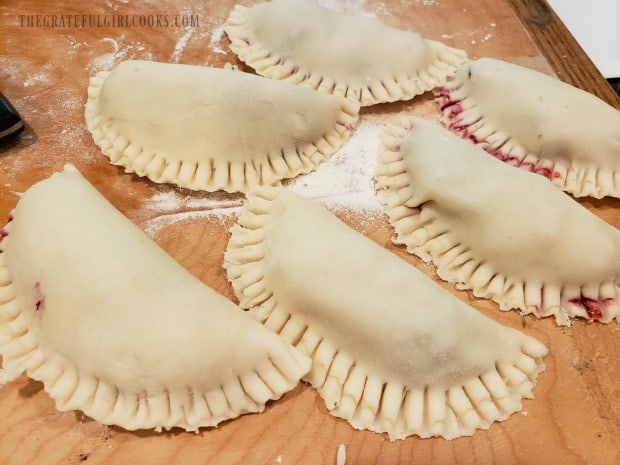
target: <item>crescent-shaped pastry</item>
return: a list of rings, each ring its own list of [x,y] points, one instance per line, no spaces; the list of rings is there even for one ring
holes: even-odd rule
[[[236,5],[225,24],[225,30],[231,40],[231,48],[239,58],[264,76],[275,79],[283,79],[321,91],[345,96],[360,102],[362,106],[408,99],[443,84],[467,58],[463,51],[448,47],[439,42],[425,39],[416,33],[394,29],[373,18],[348,16],[303,1],[276,0],[251,7]]]
[[[294,388],[310,367],[310,360],[256,322],[228,300],[192,276],[103,198],[72,166],[33,186],[24,193],[14,211],[12,221],[2,230],[0,246],[0,346],[5,382],[25,372],[32,378],[41,381],[59,410],[80,410],[101,423],[118,425],[128,429],[180,427],[189,430],[212,426],[243,413],[262,411],[266,402]]]
[[[408,251],[436,264],[438,276],[464,289],[472,289],[475,296],[493,299],[504,310],[516,308],[539,317],[553,315],[558,324],[568,325],[573,316],[607,323],[619,317],[620,232],[593,214],[540,176],[509,166],[486,154],[480,147],[460,138],[435,123],[411,116],[386,129],[376,175],[378,195],[396,232],[395,243],[406,245]]]
[[[284,188],[262,187],[252,192],[233,229],[224,264],[240,304],[256,318],[313,359],[308,381],[318,390],[332,414],[347,420],[356,428],[388,433],[390,439],[400,439],[410,435],[454,437],[473,434],[476,428],[487,428],[493,421],[502,420],[521,408],[521,398],[531,396],[536,376],[542,369],[546,348],[536,340],[499,324],[481,314],[444,290],[414,267],[347,226],[318,204],[297,196]]]
[[[482,145],[484,149],[502,161],[545,176],[562,189],[577,197],[588,196],[599,198],[606,196],[620,197],[620,112],[591,94],[536,71],[498,60],[485,58],[466,63],[452,80],[437,90],[446,125],[453,131]]]
[[[194,190],[242,192],[257,184],[269,184],[311,171],[334,153],[346,142],[353,131],[359,109],[358,104],[350,100],[232,70],[142,61],[125,61],[110,71],[101,72],[90,79],[85,114],[86,122],[95,142],[112,163],[159,183],[171,183]]]

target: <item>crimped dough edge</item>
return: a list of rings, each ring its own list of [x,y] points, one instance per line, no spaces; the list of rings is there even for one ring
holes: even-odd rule
[[[401,77],[393,76],[388,80],[374,80],[365,87],[357,86],[350,86],[347,82],[336,80],[300,66],[291,59],[275,55],[266,45],[262,44],[254,37],[252,25],[246,14],[248,7],[237,4],[231,12],[223,28],[231,41],[230,48],[242,61],[254,69],[258,74],[273,79],[288,81],[323,92],[334,94],[355,100],[363,106],[369,106],[377,104],[402,100],[409,100],[446,82],[447,78],[455,73],[456,69],[468,59],[465,52],[459,49],[448,47],[441,42],[425,39],[434,52],[436,59],[431,65],[412,76]]]
[[[67,357],[54,351],[38,338],[39,330],[34,312],[20,308],[12,275],[7,266],[3,253],[10,230],[10,221],[0,232],[0,321],[0,353],[2,360],[0,371],[0,386],[16,379],[24,372],[32,379],[43,382],[44,389],[55,402],[56,408],[60,411],[79,410],[100,423],[120,426],[127,430],[154,429],[158,431],[179,427],[188,431],[196,431],[201,427],[211,427],[245,413],[262,412],[268,400],[277,399],[294,388],[303,375],[308,372],[308,359],[294,349],[278,354],[270,354],[253,370],[230,380],[205,393],[199,386],[184,386],[173,389],[163,388],[157,392],[128,392],[117,386],[80,371]]]
[[[380,433],[387,433],[390,440],[403,439],[414,434],[423,438],[438,436],[448,439],[475,434],[475,429],[487,429],[495,421],[502,421],[522,408],[521,398],[533,398],[532,390],[537,376],[546,367],[542,359],[548,352],[544,345],[530,337],[513,363],[497,363],[493,369],[461,385],[452,386],[448,389],[426,386],[422,389],[414,388],[380,378],[367,371],[362,362],[354,360],[350,355],[325,338],[315,329],[304,322],[303,317],[289,313],[279,307],[271,289],[267,288],[263,279],[264,237],[270,211],[270,204],[277,196],[277,188],[261,187],[251,192],[237,222],[231,229],[232,234],[225,254],[224,267],[242,308],[248,309],[250,314],[312,359],[312,369],[304,379],[317,389],[331,414],[346,420],[356,429],[366,429]]]
[[[620,319],[620,308],[618,304],[620,285],[616,276],[602,283],[574,286],[561,286],[521,280],[505,275],[492,263],[476,259],[467,244],[463,244],[449,232],[433,224],[437,218],[430,215],[423,205],[410,205],[415,187],[410,184],[400,149],[400,143],[414,123],[414,118],[402,117],[399,121],[387,127],[383,132],[375,178],[378,198],[395,232],[393,243],[406,246],[408,252],[414,254],[426,262],[433,261],[440,279],[456,284],[457,289],[471,290],[474,296],[490,299],[499,305],[500,310],[518,309],[524,314],[533,314],[539,318],[553,315],[557,324],[568,326],[576,317],[608,323]],[[586,309],[589,305],[599,308],[599,318],[591,318]]]
[[[110,160],[111,164],[124,167],[126,173],[135,173],[141,177],[145,176],[155,183],[171,183],[183,188],[212,192],[222,190],[231,193],[244,192],[256,185],[263,184],[269,185],[277,183],[283,179],[290,178],[313,171],[323,162],[327,160],[346,143],[355,129],[355,125],[358,119],[359,105],[351,99],[344,99],[335,127],[319,139],[306,143],[295,150],[278,150],[265,154],[257,154],[257,158],[265,158],[259,161],[233,162],[222,159],[222,154],[205,154],[205,158],[200,163],[168,160],[165,156],[151,149],[132,143],[129,135],[119,133],[99,110],[98,100],[105,80],[111,71],[102,71],[90,78],[88,89],[88,97],[85,107],[85,117],[86,123],[95,143]]]
[[[590,196],[598,199],[608,196],[620,198],[620,172],[574,162],[569,164],[561,160],[552,160],[530,152],[509,134],[496,129],[476,105],[475,98],[469,96],[465,87],[458,79],[454,78],[434,90],[442,115],[443,123],[453,132],[481,146],[489,154],[509,164],[544,176],[565,192],[571,193],[575,197],[583,197]]]

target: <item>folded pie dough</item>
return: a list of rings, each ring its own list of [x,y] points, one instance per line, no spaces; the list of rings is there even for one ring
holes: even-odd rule
[[[316,387],[332,414],[347,420],[356,428],[388,433],[390,439],[400,439],[410,435],[454,437],[473,434],[475,428],[486,428],[494,421],[504,419],[521,408],[521,397],[531,397],[536,375],[545,367],[541,359],[546,353],[546,348],[534,339],[494,322],[445,291],[415,268],[344,224],[318,204],[297,196],[284,188],[261,187],[250,194],[232,234],[225,256],[224,266],[242,307],[314,360],[307,380]]]
[[[373,18],[347,16],[306,2],[286,0],[275,0],[250,7],[235,5],[225,25],[225,30],[231,40],[231,49],[246,63],[262,75],[275,79],[283,79],[322,91],[352,98],[360,102],[363,106],[408,99],[440,85],[466,60],[466,52],[445,46],[439,42],[425,39],[416,33],[394,29]]]
[[[41,381],[59,410],[80,410],[101,423],[119,425],[127,429],[180,427],[189,430],[214,425],[243,413],[262,411],[266,402],[294,388],[310,367],[310,360],[256,322],[228,300],[196,279],[109,204],[74,168],[70,167],[31,187],[21,198],[8,225],[2,231],[0,262],[0,346],[5,382],[25,372],[32,378]]]
[[[101,72],[90,79],[85,114],[86,122],[95,142],[112,163],[159,183],[171,183],[194,190],[244,192],[255,184],[269,184],[311,171],[338,150],[348,139],[354,130],[359,108],[357,103],[341,97],[322,94],[287,83],[274,81],[238,71],[205,67],[141,61],[125,61],[110,71]]]
[[[479,144],[498,159],[544,176],[561,188],[577,197],[588,196],[599,198],[606,196],[620,197],[620,112],[591,94],[536,71],[498,60],[485,58],[470,62],[462,66],[455,77],[442,88],[437,89],[445,121],[450,129]]]
[[[376,177],[378,195],[396,232],[395,243],[406,245],[408,251],[436,264],[438,276],[464,289],[472,289],[475,296],[493,299],[504,311],[515,307],[527,314],[532,313],[539,317],[553,315],[558,324],[567,325],[574,316],[607,323],[620,316],[619,294],[620,233],[541,177],[526,171],[516,169],[489,156],[479,147],[459,138],[440,126],[420,118],[410,117],[386,129]]]

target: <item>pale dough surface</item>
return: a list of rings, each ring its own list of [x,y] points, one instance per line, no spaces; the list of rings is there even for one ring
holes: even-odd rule
[[[248,8],[237,4],[228,18],[225,29],[231,40],[231,49],[245,62],[254,68],[258,73],[274,79],[285,79],[327,92],[340,94],[356,99],[364,106],[389,101],[406,100],[442,84],[467,57],[463,51],[450,48],[441,43],[425,39],[417,33],[392,28],[373,18],[343,15],[308,2],[285,0],[275,0]]]
[[[241,306],[314,360],[308,380],[317,388],[334,415],[347,419],[354,427],[387,433],[393,440],[416,434],[423,437],[439,435],[448,438],[472,434],[476,428],[487,428],[494,420],[502,420],[521,408],[521,397],[530,397],[536,375],[543,369],[544,346],[532,338],[494,322],[445,291],[414,267],[347,226],[317,203],[299,197],[283,188],[261,188],[250,195],[237,223],[233,228],[224,264]]]
[[[490,153],[508,163],[544,175],[564,190],[576,196],[592,196],[598,198],[605,196],[620,197],[620,111],[590,94],[537,71],[496,59],[484,58],[464,64],[453,79],[438,91],[446,124],[453,130],[481,144]]]
[[[85,116],[87,125],[96,143],[112,162],[156,182],[169,182],[195,190],[242,192],[257,184],[268,184],[311,171],[341,147],[353,131],[357,119],[358,105],[341,97],[319,93],[283,82],[278,82],[238,71],[206,67],[130,60],[119,64],[109,72],[102,72],[90,79]]]
[[[261,411],[268,400],[277,398],[294,387],[309,368],[309,360],[244,313],[227,299],[205,285],[183,268],[111,205],[71,166],[32,187],[20,198],[0,245],[0,349],[4,370],[13,377],[23,372],[42,382],[60,410],[78,409],[102,423],[119,425],[127,429],[182,427],[189,430],[210,426],[243,413]]]
[[[378,194],[396,231],[395,242],[405,244],[409,251],[435,263],[441,277],[473,291],[475,295],[492,298],[504,309],[515,308],[541,316],[554,315],[559,324],[567,324],[576,316],[608,322],[619,316],[618,280],[620,257],[620,232],[571,199],[542,177],[510,166],[488,155],[479,147],[458,137],[433,122],[414,117],[408,117],[386,129],[376,175]]]

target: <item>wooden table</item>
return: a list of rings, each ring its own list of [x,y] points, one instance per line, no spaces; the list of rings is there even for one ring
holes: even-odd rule
[[[442,283],[445,288],[501,323],[520,329],[544,342],[550,349],[546,371],[540,374],[534,400],[524,401],[524,411],[471,437],[453,440],[412,438],[390,443],[384,435],[354,430],[344,421],[331,417],[315,391],[305,384],[270,405],[263,414],[244,416],[196,435],[175,430],[169,433],[131,432],[99,424],[78,413],[58,413],[39,383],[22,377],[0,389],[0,465],[85,463],[94,464],[334,464],[338,445],[345,444],[348,464],[555,464],[620,464],[620,388],[616,378],[620,372],[620,326],[576,322],[571,328],[559,328],[549,319],[522,318],[517,312],[499,312],[494,305]],[[170,186],[158,186],[111,166],[93,142],[84,125],[83,109],[89,75],[125,59],[134,58],[219,66],[235,60],[220,29],[235,0],[178,0],[174,6],[158,0],[139,3],[117,0],[51,2],[6,0],[0,6],[0,89],[15,105],[29,125],[18,141],[0,149],[0,218],[6,219],[23,191],[71,161],[116,206],[141,227],[163,214],[148,200],[158,193],[176,191]],[[619,99],[548,7],[540,0],[333,0],[322,3],[343,6],[349,12],[371,12],[393,26],[418,30],[423,35],[466,50],[470,57],[493,56],[536,68],[587,90],[620,108]],[[149,231],[153,238],[195,275],[234,301],[233,293],[220,266],[233,218],[191,218]],[[36,15],[83,14],[198,15],[200,24],[186,27],[36,27]],[[433,270],[388,242],[392,232],[384,217],[378,214],[361,222],[354,212],[343,219],[433,277]],[[362,119],[386,119],[400,112],[414,112],[416,107],[432,105],[427,94],[411,102],[382,105],[363,110]],[[620,227],[619,200],[583,200],[583,204],[616,227]],[[206,194],[179,193],[205,199]]]

